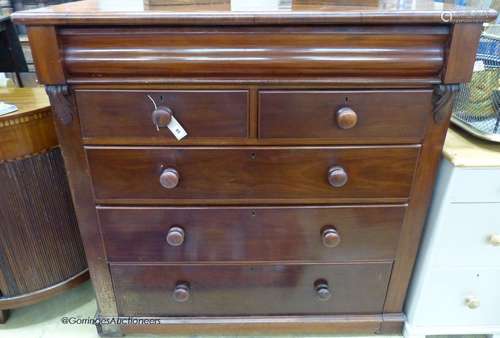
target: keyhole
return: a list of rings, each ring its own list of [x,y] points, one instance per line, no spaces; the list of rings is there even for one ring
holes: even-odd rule
[[[251,153],[251,159],[254,160],[256,159],[256,153]]]

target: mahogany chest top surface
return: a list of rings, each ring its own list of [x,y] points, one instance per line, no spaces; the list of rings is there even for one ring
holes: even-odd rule
[[[28,24],[68,24],[91,25],[97,24],[108,25],[112,24],[127,25],[185,24],[190,25],[236,25],[291,24],[295,25],[310,24],[363,24],[388,23],[393,24],[430,23],[481,22],[492,20],[496,17],[495,11],[488,8],[480,8],[481,1],[467,1],[473,6],[461,6],[449,1],[420,0],[416,1],[382,0],[363,0],[343,1],[321,0],[253,1],[239,0],[216,0],[206,1],[184,0],[85,0],[26,11],[15,15],[16,21]]]

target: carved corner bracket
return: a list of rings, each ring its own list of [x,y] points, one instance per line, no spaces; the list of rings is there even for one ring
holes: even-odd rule
[[[435,85],[432,98],[434,122],[439,123],[445,120],[452,108],[454,94],[459,90],[460,86],[459,84],[449,84],[445,85],[441,84],[442,85]]]
[[[74,111],[74,104],[69,86],[65,85],[46,85],[45,88],[48,95],[54,112],[56,116],[60,121],[64,125],[70,124],[73,119]]]

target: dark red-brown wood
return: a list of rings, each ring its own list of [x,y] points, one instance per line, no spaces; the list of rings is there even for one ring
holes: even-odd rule
[[[288,147],[234,148],[124,148],[88,147],[86,151],[93,179],[94,193],[98,203],[214,203],[267,203],[274,202],[305,203],[332,203],[346,201],[382,201],[386,199],[394,201],[405,201],[409,193],[419,152],[419,146],[393,147],[312,147],[292,148]],[[174,189],[165,189],[160,183],[160,175],[164,168],[175,168],[181,177],[179,183]],[[341,166],[349,176],[347,183],[337,188],[331,186],[328,180],[330,167]]]
[[[0,214],[0,268],[1,272],[0,289],[3,297],[13,297],[48,288],[72,277],[87,269],[87,264],[66,176],[63,160],[59,149],[55,148],[44,153],[28,156],[23,159],[0,162],[0,203],[2,207]]]
[[[448,33],[447,26],[394,27],[388,26],[366,28],[361,26],[339,26],[328,28],[303,28],[299,27],[277,28],[272,27],[262,28],[140,28],[115,30],[95,29],[69,29],[60,31],[61,47],[64,51],[64,64],[68,77],[75,79],[91,75],[110,78],[118,76],[163,76],[169,78],[193,77],[216,78],[222,77],[241,78],[297,77],[299,73],[301,77],[368,76],[437,76],[444,64],[444,54]],[[378,57],[365,58],[367,51]],[[144,58],[139,64],[135,60],[140,57]]]
[[[290,8],[238,11],[227,0],[170,2],[164,6],[132,0],[129,7],[110,5],[112,0],[90,0],[14,14],[16,20],[27,24],[41,83],[48,84],[71,187],[96,293],[100,317],[117,316],[117,302],[121,313],[162,315],[159,325],[97,325],[102,335],[130,332],[201,334],[332,333],[338,332],[399,333],[404,319],[403,306],[418,247],[456,85],[469,79],[481,24],[496,17],[495,11],[467,8],[425,0],[409,2],[380,1],[322,2],[294,0],[287,3]],[[190,245],[190,252],[208,252],[205,241],[192,242],[191,220],[196,222],[196,232],[204,235],[231,215],[229,204],[241,206],[233,210],[260,210],[298,206],[293,212],[302,213],[310,207],[338,212],[339,203],[352,203],[344,210],[354,210],[349,225],[324,224],[316,229],[318,246],[296,245],[296,257],[303,253],[302,261],[190,261],[155,250],[146,252],[155,260],[139,266],[140,235],[126,260],[112,263],[112,280],[95,206],[108,217],[105,227],[118,237],[105,243],[123,249],[124,230],[135,233],[149,229],[158,234],[163,220],[150,218],[167,213],[186,221],[187,227],[168,224],[160,237],[167,253]],[[344,254],[345,264],[332,264],[319,258],[306,262],[304,256],[327,250],[344,250],[356,231],[360,240],[383,219],[374,216],[364,223],[366,208],[378,208],[364,203],[393,203],[390,210],[400,210],[408,203],[395,252],[385,236],[369,248],[357,241]],[[223,242],[224,257],[238,257],[226,246],[264,237],[297,239],[283,236],[282,216],[272,217],[263,233],[254,233],[245,216],[236,224],[227,225],[227,236],[235,236],[232,228],[247,236]],[[153,110],[135,103],[135,96],[146,93],[175,93],[179,107],[162,106],[159,118],[152,116]],[[182,113],[189,136],[180,142],[171,137],[163,127],[170,113],[187,106],[197,113]],[[169,167],[179,171],[178,185],[169,190],[160,186],[160,173]],[[303,219],[290,219],[289,224],[300,224],[305,233],[316,226]],[[328,170],[337,165],[345,169],[345,175],[334,175],[329,184]],[[178,205],[204,210],[178,215]],[[356,254],[384,259],[377,262],[357,261]],[[220,208],[225,212],[207,216],[202,222],[197,215]],[[278,259],[291,250],[278,248],[269,254]],[[349,102],[331,102],[348,92]],[[316,305],[318,293],[329,299]],[[178,303],[171,297],[177,285],[178,289]],[[220,94],[211,102],[207,92]],[[83,91],[93,94],[82,100]],[[113,104],[106,103],[108,93]],[[147,208],[138,204],[154,204]]]
[[[118,7],[119,2],[115,0],[89,0],[75,4],[65,4],[15,13],[15,20],[24,24],[67,25],[174,25],[202,26],[209,25],[306,25],[315,24],[319,25],[365,24],[398,24],[404,26],[413,23],[430,24],[449,24],[464,22],[482,22],[496,19],[496,11],[458,5],[452,2],[436,2],[429,0],[423,0],[408,2],[395,2],[391,0],[379,0],[325,1],[293,0],[281,7],[263,2],[245,9],[232,4],[232,0],[221,0],[205,2],[194,0],[187,0],[170,2],[160,1],[128,0],[128,6]]]
[[[243,90],[227,90],[223,91],[203,90],[190,90],[178,91],[166,90],[162,91],[154,90],[119,91],[99,90],[77,90],[76,95],[82,126],[82,133],[84,137],[124,137],[128,138],[135,137],[140,138],[146,143],[151,140],[176,140],[171,131],[166,128],[157,129],[153,122],[152,115],[155,109],[155,105],[168,107],[175,118],[187,132],[186,139],[235,138],[246,138],[248,134],[248,92]]]
[[[52,26],[28,26],[27,33],[30,43],[31,51],[36,68],[38,79],[42,81],[43,84],[65,84],[66,78],[59,47],[59,40],[57,34],[56,28]]]
[[[56,119],[54,119],[58,138],[60,142],[72,196],[81,236],[85,249],[86,256],[89,263],[89,271],[96,293],[97,305],[101,314],[107,316],[117,316],[115,298],[109,268],[105,260],[104,246],[102,242],[95,208],[87,208],[87,206],[94,205],[91,182],[85,155],[81,140],[81,131],[78,117],[73,115],[77,112],[74,103],[74,96],[66,86],[46,86]],[[115,326],[108,326],[105,333],[114,334],[119,329]],[[66,115],[75,116],[68,123],[59,117]]]
[[[351,264],[263,265],[110,265],[117,297],[119,315],[130,316],[174,316],[255,315],[332,314],[342,313],[357,314],[367,314],[376,313],[382,310],[391,267],[391,263],[367,263],[363,264]],[[327,280],[333,295],[327,300],[319,299],[315,289],[315,282],[319,279]],[[178,283],[190,283],[189,298],[186,302],[178,302],[173,299],[173,293]]]
[[[372,206],[312,207],[140,207],[133,208],[117,207],[97,207],[108,257],[111,262],[158,262],[263,261],[312,261],[341,262],[375,260],[392,260],[395,256],[401,223],[405,212],[405,206]],[[335,247],[323,246],[325,228],[335,229],[342,240]],[[181,227],[184,234],[181,244],[173,247],[167,243],[167,235],[171,233],[171,229]]]
[[[432,90],[379,91],[261,91],[259,97],[260,112],[259,119],[259,137],[265,139],[303,139],[328,140],[332,142],[343,141],[357,142],[360,138],[365,143],[407,143],[420,142],[423,138],[427,124],[431,118],[432,107],[431,102]],[[350,108],[357,114],[357,121],[354,126],[346,129],[339,126],[337,120],[337,111],[343,108]]]
[[[473,70],[473,66],[476,59],[476,52],[483,26],[470,23],[462,23],[460,24],[455,24],[451,32],[451,38],[450,45],[447,51],[447,61],[443,75],[443,83],[454,83],[467,82],[471,80]]]

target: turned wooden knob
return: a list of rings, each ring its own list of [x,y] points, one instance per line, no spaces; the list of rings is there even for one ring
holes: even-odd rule
[[[348,177],[347,173],[344,168],[343,168],[339,166],[334,166],[329,169],[328,174],[328,180],[330,185],[334,187],[340,187],[344,186],[347,182],[348,181]]]
[[[164,106],[160,106],[154,110],[152,114],[152,118],[154,125],[158,128],[166,128],[167,126],[170,122],[172,118],[173,112],[170,108]]]
[[[490,235],[488,240],[491,245],[496,246],[500,246],[500,235],[494,234],[492,235]]]
[[[164,188],[171,189],[175,188],[178,185],[180,178],[178,171],[172,168],[168,168],[163,170],[160,176],[160,183]]]
[[[317,297],[321,300],[328,300],[331,296],[331,292],[327,281],[322,279],[318,279],[320,280],[315,281],[314,286],[316,293]]]
[[[465,301],[466,306],[471,309],[475,309],[479,307],[480,306],[480,302],[478,298],[473,296],[470,296],[466,298]]]
[[[184,241],[185,237],[185,233],[183,229],[179,227],[175,226],[170,228],[167,234],[166,239],[167,243],[172,246],[181,246]]]
[[[333,248],[338,246],[339,245],[341,240],[340,236],[335,228],[331,227],[326,227],[322,232],[322,241],[324,246]]]
[[[339,109],[336,113],[336,122],[338,127],[342,129],[348,129],[352,128],[357,124],[358,118],[357,114],[355,111],[348,107],[344,107]]]
[[[190,295],[190,287],[188,283],[184,282],[178,282],[174,290],[172,295],[173,299],[177,302],[185,302],[189,299]]]

